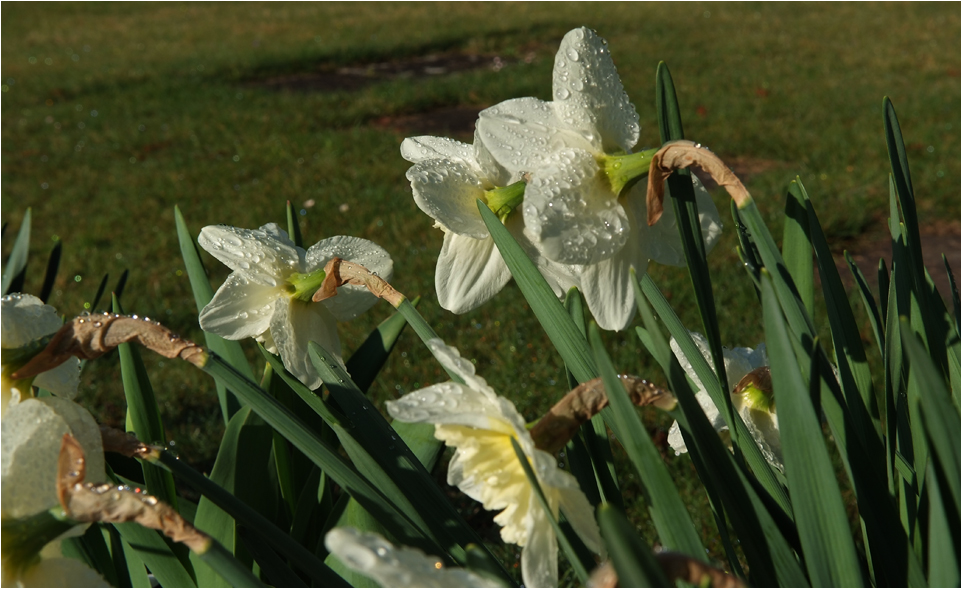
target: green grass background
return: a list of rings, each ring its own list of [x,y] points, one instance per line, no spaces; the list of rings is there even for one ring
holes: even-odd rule
[[[550,99],[552,58],[562,35],[575,26],[591,26],[609,41],[621,78],[642,119],[641,147],[658,145],[654,105],[654,67],[664,59],[673,73],[688,137],[710,147],[725,160],[751,172],[745,182],[778,235],[786,185],[800,174],[832,242],[847,244],[880,225],[887,212],[887,157],[881,122],[882,96],[891,96],[899,112],[923,222],[959,221],[960,22],[958,4],[660,4],[293,4],[271,3],[52,4],[4,2],[2,8],[2,221],[9,224],[3,243],[6,256],[27,206],[34,218],[28,292],[39,292],[46,255],[57,238],[65,244],[61,271],[50,303],[67,316],[82,312],[106,272],[112,285],[124,270],[131,272],[123,298],[126,310],[159,319],[187,338],[202,339],[173,224],[173,206],[179,204],[194,234],[210,223],[254,228],[270,221],[283,223],[286,200],[305,211],[300,220],[307,244],[338,233],[363,237],[384,246],[395,259],[395,287],[410,296],[423,295],[420,310],[441,336],[477,362],[478,372],[532,420],[565,392],[563,367],[514,284],[474,313],[456,316],[439,309],[434,292],[434,266],[442,235],[413,203],[398,147],[405,136],[383,118],[416,115],[450,107],[485,107],[519,95]],[[185,366],[146,357],[169,437],[186,460],[210,466],[223,428],[212,381]],[[278,92],[256,83],[266,78],[450,52],[500,55],[509,66],[428,78],[383,82],[355,92]],[[736,257],[726,195],[715,194],[727,231],[710,258],[725,344],[755,347],[761,336],[760,312]],[[372,389],[380,401],[443,379],[442,372],[414,335],[408,331]],[[122,426],[125,410],[115,357],[88,364],[80,397],[103,422]],[[689,327],[700,330],[687,275],[681,269],[652,266],[650,271]],[[664,382],[631,332],[606,335],[617,369]],[[340,331],[348,354],[391,309],[382,304]],[[688,459],[668,451],[667,461],[703,508]],[[653,434],[663,441],[669,423],[653,411],[644,413]],[[228,270],[204,254],[216,288]],[[635,473],[626,465],[624,483],[633,494]],[[699,520],[712,537],[710,515]]]

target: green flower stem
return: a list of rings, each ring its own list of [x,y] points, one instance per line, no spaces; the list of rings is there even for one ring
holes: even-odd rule
[[[312,272],[303,274],[299,273],[293,273],[288,279],[288,290],[291,294],[292,298],[305,302],[310,303],[315,292],[319,289],[325,278],[326,274],[323,269],[319,269]]]
[[[660,148],[655,148],[631,154],[617,155],[605,155],[601,163],[603,169],[611,184],[613,192],[620,195],[625,188],[631,185],[638,179],[648,174],[653,157]]]
[[[526,182],[522,180],[505,187],[496,188],[489,191],[485,191],[487,206],[501,219],[502,223],[506,222],[507,218],[510,214],[523,200],[524,193]]]
[[[272,547],[304,571],[320,586],[334,587],[344,585],[343,580],[311,552],[295,541],[270,521],[245,503],[167,451],[157,449],[144,459],[166,469],[201,493],[241,524],[256,531],[268,541]]]

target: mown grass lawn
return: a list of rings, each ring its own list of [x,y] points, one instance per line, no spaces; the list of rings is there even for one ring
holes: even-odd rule
[[[209,223],[253,228],[272,221],[284,224],[285,202],[294,204],[307,242],[338,234],[358,235],[384,246],[395,258],[395,287],[412,297],[422,295],[420,310],[440,335],[476,362],[480,373],[532,420],[565,391],[564,367],[513,285],[477,311],[457,317],[440,309],[434,295],[434,266],[442,235],[414,205],[398,148],[405,136],[432,133],[450,123],[452,135],[469,142],[472,129],[457,120],[510,97],[531,96],[550,99],[553,53],[566,30],[585,24],[607,38],[623,81],[642,118],[641,148],[658,144],[653,92],[655,66],[664,59],[674,76],[688,136],[710,147],[740,173],[778,235],[786,184],[800,174],[831,239],[844,244],[879,225],[888,212],[887,155],[881,124],[882,96],[891,96],[903,125],[923,224],[959,218],[960,14],[954,4],[387,4],[4,4],[2,8],[2,211],[5,256],[28,206],[34,216],[28,293],[39,291],[46,255],[58,238],[64,245],[60,275],[50,302],[68,317],[83,311],[106,273],[112,286],[126,269],[130,275],[122,298],[126,310],[159,319],[185,336],[202,339],[174,231],[173,208],[178,204],[194,233]],[[210,465],[223,427],[212,382],[182,366],[147,357],[169,437],[187,461]],[[724,338],[729,345],[755,346],[763,333],[751,286],[739,265],[725,194],[716,192],[716,201],[729,229],[710,258]],[[412,332],[406,334],[372,389],[380,401],[442,379],[441,370]],[[106,423],[122,425],[125,411],[115,358],[92,362],[83,376],[81,399]],[[332,81],[340,68],[371,72],[396,71],[426,55],[454,62],[478,55],[484,67],[415,77],[383,76],[353,89]],[[687,274],[681,269],[652,266],[649,270],[689,327],[699,327]],[[618,369],[663,381],[631,331],[606,336]],[[391,309],[381,305],[341,330],[347,354]],[[644,414],[653,434],[663,439],[669,423],[654,412]],[[693,476],[688,458],[666,457],[681,478]],[[208,255],[205,259],[216,287],[228,271]],[[703,512],[706,535],[713,524]]]

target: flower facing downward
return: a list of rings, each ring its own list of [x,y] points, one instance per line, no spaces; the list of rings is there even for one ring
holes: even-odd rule
[[[347,285],[340,288],[337,295],[320,303],[311,303],[311,297],[323,281],[325,264],[334,257],[360,264],[386,279],[390,279],[394,265],[386,251],[369,241],[355,237],[339,236],[322,240],[307,250],[297,247],[277,225],[272,223],[254,231],[226,226],[208,226],[203,229],[197,241],[201,246],[233,271],[199,316],[201,329],[232,340],[254,337],[273,353],[279,353],[286,368],[308,387],[317,388],[321,384],[308,359],[308,343],[313,340],[340,358],[340,345],[335,322],[349,320],[371,307],[378,299],[362,287]]]
[[[770,379],[763,369],[769,367],[765,344],[761,343],[755,350],[745,348],[723,349],[725,369],[734,409],[740,415],[768,462],[779,469],[783,468],[778,422],[771,390]],[[722,414],[712,401],[704,386],[674,338],[669,342],[673,352],[688,375],[698,388],[696,398],[717,432],[723,432],[729,429]],[[688,452],[677,421],[670,428],[668,442],[677,453]],[[691,336],[705,359],[711,363],[711,355],[708,342],[703,335],[691,332]]]
[[[472,145],[445,138],[422,136],[405,139],[401,146],[401,156],[414,164],[407,172],[416,204],[444,231],[444,239],[436,269],[435,284],[440,305],[445,309],[457,313],[467,312],[488,301],[506,285],[511,275],[485,225],[477,208],[477,200],[484,202],[498,215],[542,272],[548,282],[559,296],[575,284],[570,270],[561,265],[548,261],[524,235],[521,215],[511,213],[521,202],[525,188],[520,172],[510,173],[495,161],[482,142],[476,138]]]
[[[396,401],[387,403],[387,410],[396,419],[408,423],[423,422],[435,424],[435,436],[456,450],[448,470],[448,483],[455,486],[490,510],[501,510],[493,520],[502,526],[501,534],[503,541],[517,544],[523,548],[521,562],[522,576],[527,587],[557,586],[557,539],[514,451],[511,440],[516,440],[527,456],[555,517],[560,509],[588,548],[599,554],[602,549],[598,527],[592,516],[593,510],[573,476],[559,468],[553,456],[536,448],[523,419],[510,401],[497,395],[480,376],[476,376],[472,364],[461,358],[457,350],[436,339],[430,342],[431,350],[444,367],[464,380],[465,384],[447,382],[413,392]]]
[[[16,349],[58,331],[62,325],[61,319],[54,308],[45,304],[38,298],[32,295],[16,293],[2,297],[2,315],[0,315],[2,348],[2,398],[0,402],[0,415],[5,415],[8,407],[17,403],[24,397],[30,396],[30,382],[14,381],[9,376],[29,358],[19,358]],[[33,379],[32,384],[65,398],[71,399],[76,396],[79,384],[80,359],[72,358],[56,368],[40,374]]]
[[[349,568],[375,580],[383,587],[499,587],[499,585],[466,569],[445,567],[439,559],[427,556],[419,550],[405,547],[396,547],[377,534],[360,532],[352,528],[335,528],[325,535],[325,547]]]

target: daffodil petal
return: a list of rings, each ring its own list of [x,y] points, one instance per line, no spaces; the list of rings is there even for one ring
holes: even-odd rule
[[[512,214],[504,224],[535,265],[548,284],[559,298],[563,299],[568,290],[572,287],[580,287],[580,275],[582,271],[581,266],[558,263],[545,257],[543,248],[539,249],[539,245],[531,240],[524,232],[524,221],[521,214]]]
[[[506,413],[504,406],[497,402],[497,398],[491,398],[461,383],[447,382],[430,386],[404,396],[396,401],[387,401],[386,406],[389,414],[396,419],[409,423],[418,423],[425,422],[446,425],[456,425],[498,432],[507,435],[515,433],[514,422],[519,422],[523,428],[524,421],[516,411]]]
[[[477,133],[486,148],[499,163],[512,172],[531,171],[544,165],[553,151],[562,148],[575,148],[598,153],[594,144],[579,133],[565,127],[557,116],[553,103],[529,97],[508,100],[480,112],[477,127]]]
[[[292,248],[297,248],[296,244],[291,240],[287,232],[276,223],[267,223],[258,229],[282,244]]]
[[[405,175],[411,183],[416,204],[424,212],[450,231],[479,239],[488,237],[488,233],[477,208],[477,199],[486,200],[484,190],[492,188],[486,185],[479,179],[476,171],[463,161],[451,159],[435,159],[421,162],[411,167]]]
[[[640,134],[639,117],[625,92],[605,41],[590,29],[581,27],[566,34],[556,55],[553,76],[553,97],[558,116],[564,124],[578,131],[598,150],[606,153],[629,152],[637,142]]]
[[[629,325],[634,317],[636,306],[630,271],[632,266],[640,277],[647,270],[650,242],[645,237],[644,229],[641,224],[646,221],[638,213],[644,214],[644,200],[629,199],[626,203],[626,212],[630,215],[629,219],[631,226],[626,244],[612,257],[584,268],[581,275],[581,287],[587,304],[599,327],[608,330],[623,330]]]
[[[474,160],[480,170],[480,177],[484,179],[489,183],[496,187],[504,187],[519,180],[521,176],[520,170],[510,171],[500,164],[481,139],[480,132],[476,125],[474,141],[472,147],[474,151]]]
[[[405,547],[396,547],[377,534],[360,532],[352,528],[336,528],[325,534],[325,547],[348,567],[375,580],[383,587],[425,587],[430,588],[453,587],[500,587],[496,583],[466,569],[445,567],[439,558],[426,555],[421,550]]]
[[[588,549],[598,554],[604,554],[604,548],[598,525],[594,517],[594,509],[575,481],[574,487],[558,488],[560,499],[560,508],[566,518]]]
[[[270,329],[276,347],[286,369],[310,389],[316,389],[323,384],[312,365],[308,352],[308,342],[313,341],[335,356],[336,361],[343,365],[343,361],[340,356],[340,343],[336,327],[336,320],[324,305],[299,301],[294,299],[282,298],[276,301]]]
[[[97,482],[106,480],[104,472],[104,457],[99,427],[87,410],[71,401],[55,397],[26,399],[8,409],[2,421],[0,440],[2,460],[2,518],[16,518],[31,515],[57,505],[56,476],[62,438],[65,433],[72,433],[84,449],[86,457],[87,480]]]
[[[438,299],[442,308],[458,314],[473,310],[493,297],[510,281],[511,275],[492,239],[477,239],[445,231],[443,244],[436,267],[435,282]]]
[[[429,136],[419,136],[404,139],[400,148],[402,157],[406,160],[415,164],[438,159],[445,159],[461,161],[473,167],[475,152],[473,146],[448,138]]]
[[[61,319],[54,307],[45,304],[38,298],[29,294],[14,293],[2,297],[0,319],[0,339],[4,348],[20,347],[34,340],[58,331],[62,325]]]
[[[278,237],[275,231],[262,229],[252,230],[221,225],[203,227],[198,240],[199,245],[227,266],[250,280],[266,286],[277,286],[282,284],[287,275],[300,270],[302,253]]]
[[[55,368],[37,375],[33,382],[33,385],[49,391],[57,396],[68,399],[73,399],[77,394],[80,381],[81,363],[78,358],[69,358],[66,362]]]
[[[45,558],[24,570],[15,585],[3,585],[8,586],[45,588],[51,587],[98,588],[112,587],[99,573],[78,559],[66,557]]]
[[[309,249],[306,254],[306,262],[310,269],[321,269],[335,256],[347,261],[359,264],[389,282],[393,276],[393,262],[387,251],[370,241],[350,236],[337,236],[320,241]],[[339,287],[337,295],[322,302],[338,321],[349,321],[374,305],[378,299],[366,287],[355,285],[344,285]]]
[[[648,233],[647,238],[650,244],[650,258],[661,264],[683,267],[687,264],[675,214],[674,207],[667,202],[662,217],[655,225],[647,228]],[[720,237],[722,228],[719,213],[710,195],[698,178],[693,174],[692,181],[699,213],[699,223],[705,245],[706,253],[711,251]],[[639,183],[632,191],[630,198],[645,201],[644,183]]]
[[[526,189],[523,212],[527,235],[544,249],[545,255],[550,259],[563,264],[595,264],[615,254],[625,245],[630,228],[626,212],[599,171],[598,164],[590,153],[577,149],[564,149],[553,152],[543,167],[533,172],[531,180]]]
[[[225,281],[199,315],[199,324],[203,330],[231,340],[238,340],[250,337],[257,337],[269,329],[275,300],[287,294],[282,286],[271,286],[249,280],[242,272],[233,272]]]
[[[557,541],[553,530],[548,522],[542,508],[538,504],[531,532],[527,544],[523,547],[521,560],[522,578],[526,587],[557,587],[558,583],[557,556],[558,552]]]

